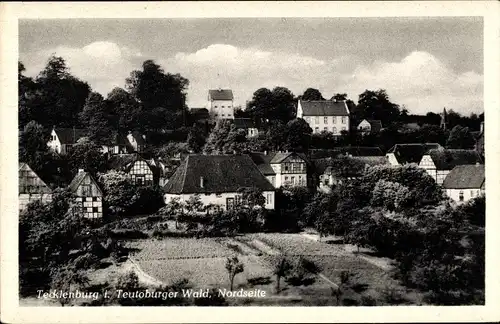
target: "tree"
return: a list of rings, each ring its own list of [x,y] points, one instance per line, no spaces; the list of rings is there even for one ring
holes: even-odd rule
[[[24,76],[23,73],[26,69],[23,63],[19,61],[18,64],[18,95],[19,117],[19,128],[21,129],[30,121],[34,118],[33,113],[31,110],[34,103],[30,100],[33,96],[36,89],[36,85],[32,78]]]
[[[89,139],[97,143],[104,144],[111,144],[111,140],[113,132],[113,129],[111,121],[111,115],[108,110],[108,106],[103,97],[98,93],[92,91],[87,99],[80,115],[81,124],[89,131]]]
[[[120,213],[126,214],[132,207],[135,202],[136,196],[136,187],[126,173],[113,170],[103,174],[100,174],[98,179],[102,186],[104,193],[104,201],[111,215],[122,214]]]
[[[192,152],[196,153],[200,153],[202,151],[204,144],[205,146],[206,139],[203,133],[203,129],[202,131],[199,126],[195,125],[192,128],[191,126],[188,136],[187,142],[188,146]]]
[[[288,89],[284,87],[275,87],[272,91],[266,88],[261,88],[254,92],[252,100],[247,103],[247,110],[250,116],[257,121],[270,120],[279,120],[285,123],[292,119],[295,114],[295,99],[293,93]]]
[[[306,101],[312,101],[325,100],[322,95],[320,91],[317,89],[311,88],[307,88],[301,97],[300,99]]]
[[[244,272],[244,267],[243,263],[241,263],[237,257],[238,256],[234,256],[232,257],[228,257],[226,261],[225,267],[228,273],[230,281],[230,289],[232,292],[233,288],[233,285],[235,276],[240,273]]]
[[[358,159],[344,155],[340,155],[330,160],[330,165],[332,172],[337,179],[341,182],[345,182],[348,178],[353,177],[359,176],[363,174],[365,167],[364,163]]]
[[[453,149],[470,149],[474,147],[475,141],[471,133],[470,132],[468,127],[463,127],[457,124],[451,131],[448,138],[446,142],[446,147]]]
[[[224,153],[224,146],[226,145],[228,136],[231,131],[232,126],[231,122],[225,120],[221,120],[217,122],[215,127],[210,134],[202,151],[206,154],[220,154]]]
[[[265,198],[263,194],[262,190],[256,187],[249,187],[247,188],[239,188],[238,191],[241,195],[242,202],[247,205],[250,209],[252,209],[257,206],[262,208],[265,204]]]
[[[95,175],[99,172],[105,171],[107,167],[106,159],[104,155],[102,154],[100,146],[91,141],[86,137],[79,139],[77,143],[73,147],[70,154],[68,156],[68,160],[71,172],[75,175],[78,171],[78,169],[83,169]]]
[[[65,61],[62,57],[51,56],[48,61],[46,67],[40,73],[36,79],[37,87],[36,93],[31,102],[30,110],[34,119],[45,127],[51,127],[55,125],[62,127],[69,127],[78,126],[78,116],[81,111],[90,92],[90,87],[87,83],[80,80],[70,74]]]
[[[266,138],[268,147],[275,151],[282,150],[287,136],[287,130],[286,125],[282,122],[278,120],[271,120],[269,127],[266,132]]]
[[[186,90],[189,84],[188,80],[179,74],[175,74],[165,73],[163,69],[152,60],[145,60],[142,65],[142,70],[135,70],[130,73],[130,77],[126,79],[126,87],[130,92],[141,104],[144,110],[148,113],[154,108],[161,107],[169,111],[174,112],[186,109],[185,101],[186,99]]]
[[[381,206],[385,208],[390,211],[396,210],[400,210],[406,206],[409,196],[409,190],[407,187],[400,184],[396,182],[387,181],[383,180],[379,180],[375,186],[373,191],[372,196],[371,202],[372,206]]]
[[[57,272],[57,273],[54,277],[52,286],[54,290],[65,292],[58,299],[61,305],[64,306],[70,303],[71,301],[70,297],[65,296],[67,292],[67,294],[73,293],[79,290],[83,289],[88,285],[90,281],[86,275],[82,272],[75,269],[68,268]]]
[[[273,94],[270,89],[265,88],[261,88],[257,90],[253,93],[252,100],[247,103],[246,110],[250,115],[256,119],[260,120],[269,119],[270,117],[270,110],[273,104]]]
[[[123,133],[133,130],[138,130],[143,131],[144,129],[140,122],[142,117],[142,110],[140,104],[132,94],[121,88],[115,87],[107,96],[106,102],[109,106],[112,113],[112,119],[114,124],[114,128],[118,130],[118,132]]]
[[[289,272],[292,267],[290,263],[287,258],[283,255],[279,255],[278,257],[274,258],[273,257],[272,264],[273,274],[276,275],[276,291],[280,293],[280,286],[281,278],[287,276]]]
[[[222,148],[222,152],[227,154],[228,153],[239,153],[243,152],[247,150],[247,142],[246,131],[243,129],[238,129],[233,125],[231,125],[230,130],[224,142],[225,142]]]
[[[297,118],[288,122],[287,127],[287,138],[285,146],[285,149],[291,150],[297,152],[307,152],[310,144],[311,140],[312,129],[306,121],[301,118]]]
[[[400,109],[398,105],[391,102],[385,90],[380,89],[375,91],[369,90],[364,91],[363,93],[359,95],[358,104],[354,112],[354,119],[359,122],[364,119],[372,119],[381,120],[383,125],[388,125],[396,121],[399,117],[400,113]]]

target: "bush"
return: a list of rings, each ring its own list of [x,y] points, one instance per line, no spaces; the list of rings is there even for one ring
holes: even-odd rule
[[[309,285],[315,282],[315,277],[313,274],[319,273],[319,268],[312,262],[304,258],[299,256],[294,258],[290,261],[291,265],[291,268],[288,272],[285,278],[285,281],[290,284],[295,286],[304,285]]]
[[[95,255],[91,253],[87,253],[85,254],[80,256],[76,258],[73,262],[73,267],[78,270],[84,269],[88,269],[97,268],[99,264],[99,258]]]
[[[110,233],[113,239],[141,239],[148,238],[148,235],[142,231],[133,229],[123,229],[121,230],[112,230]]]

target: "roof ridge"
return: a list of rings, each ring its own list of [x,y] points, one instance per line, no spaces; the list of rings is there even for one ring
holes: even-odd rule
[[[189,160],[190,155],[188,155],[185,160],[184,162],[185,168],[184,166],[184,171],[182,179],[181,192],[183,191],[186,178],[187,172],[188,162],[188,158]]]

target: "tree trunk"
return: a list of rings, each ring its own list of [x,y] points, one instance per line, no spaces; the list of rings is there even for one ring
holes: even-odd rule
[[[231,275],[230,280],[230,290],[233,291],[233,288],[234,278],[236,276],[232,275]]]
[[[279,294],[280,288],[280,278],[281,280],[280,276],[277,275],[277,282],[276,289]]]

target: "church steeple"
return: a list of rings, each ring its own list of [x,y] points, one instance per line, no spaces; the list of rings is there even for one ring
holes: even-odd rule
[[[440,115],[441,119],[440,123],[440,127],[444,130],[448,129],[447,128],[447,113],[445,108],[443,108],[443,112]]]

